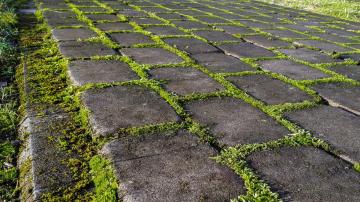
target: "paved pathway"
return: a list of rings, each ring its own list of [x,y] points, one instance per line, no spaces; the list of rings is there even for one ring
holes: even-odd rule
[[[121,1],[71,0],[67,3],[60,1],[42,0],[45,20],[52,28],[53,38],[58,41],[61,54],[71,60],[68,71],[73,85],[84,87],[81,98],[85,107],[89,110],[94,136],[112,139],[101,151],[113,160],[119,183],[119,196],[125,201],[222,201],[247,195],[254,198],[264,190],[279,194],[280,199],[290,201],[360,201],[360,174],[351,168],[360,160],[360,68],[360,24],[335,18],[249,0],[223,0],[219,1],[203,0],[151,0],[145,1],[133,0]],[[217,156],[218,163],[209,157]]]

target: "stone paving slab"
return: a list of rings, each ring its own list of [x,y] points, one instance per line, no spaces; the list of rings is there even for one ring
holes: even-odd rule
[[[312,63],[326,63],[341,62],[341,60],[339,59],[333,59],[333,58],[329,56],[324,54],[317,51],[312,50],[303,48],[299,48],[297,49],[280,49],[279,51],[293,58],[305,61]]]
[[[339,46],[335,44],[323,41],[315,40],[298,40],[300,41],[296,41],[296,43],[309,46],[315,47],[320,49],[321,50],[332,53],[333,52],[343,52],[352,51],[353,49],[348,48]]]
[[[265,70],[266,70],[277,73],[282,74],[292,79],[305,80],[319,79],[329,77],[328,75],[314,68],[298,63],[288,60],[278,59],[280,60],[266,60],[258,62],[259,65]]]
[[[231,55],[235,57],[242,58],[251,58],[268,57],[272,57],[276,56],[274,53],[268,50],[250,43],[244,42],[240,43],[232,43],[220,45],[217,47],[219,48],[225,52],[227,54]]]
[[[208,44],[200,40],[193,38],[178,37],[176,38],[170,38],[164,39],[165,42],[183,51],[187,52],[191,54],[207,53],[214,52],[219,52],[219,50],[215,47]]]
[[[360,147],[360,140],[357,135],[360,134],[360,130],[359,126],[360,122],[360,117],[348,112],[338,108],[327,106],[321,106],[287,113],[286,117],[292,121],[298,124],[304,128],[311,131],[315,136],[328,142],[342,152],[343,152],[355,161],[360,162],[360,152],[358,148]]]
[[[120,182],[119,192],[121,201],[226,201],[246,192],[242,180],[227,168],[219,165],[209,158],[217,154],[214,149],[206,145],[198,144],[199,139],[183,130],[174,134],[157,134],[147,135],[143,137],[118,140],[109,143],[104,149],[112,158],[114,162],[116,170],[116,174]]]
[[[186,33],[176,28],[169,26],[150,26],[145,28],[146,31],[149,31],[157,35],[186,35]]]
[[[352,79],[360,81],[360,66],[358,65],[335,65],[337,66],[332,66],[327,69],[329,69],[343,75],[348,77]]]
[[[205,100],[195,101],[187,103],[185,107],[196,121],[208,127],[211,132],[221,144],[225,144],[229,146],[235,146],[233,145],[256,143],[268,141],[280,138],[289,133],[288,131],[262,112],[241,100],[228,97],[222,98],[212,98]]]
[[[59,45],[59,49],[61,53],[62,54],[66,57],[73,58],[88,58],[94,56],[102,56],[115,55],[116,53],[113,49],[109,48],[104,45],[100,43],[92,42],[82,42],[72,41],[69,41],[65,42],[61,42]]]
[[[256,152],[247,157],[248,164],[260,175],[260,177],[268,182],[273,190],[276,190],[284,201],[326,201],[330,202],[347,201],[351,202],[360,200],[360,174],[351,169],[351,165],[319,149],[308,147],[284,147],[268,151]]]
[[[222,53],[204,53],[202,54],[198,54],[190,56],[197,61],[200,64],[204,66],[211,71],[218,73],[235,72],[247,71],[251,71],[255,70],[248,65],[236,58]]]
[[[84,85],[90,83],[104,83],[121,82],[138,79],[139,78],[130,68],[128,64],[121,62],[113,60],[98,61],[84,60],[80,60],[78,61],[74,61],[69,64],[69,75],[73,83],[78,86]]]
[[[54,39],[57,41],[69,41],[82,40],[97,36],[95,32],[91,31],[90,29],[84,28],[80,28],[78,29],[56,29],[52,30],[52,34]]]
[[[183,60],[178,56],[177,55],[166,50],[161,48],[124,48],[126,49],[121,49],[121,53],[128,56],[132,58],[137,62],[143,64],[149,64],[153,65],[162,64],[172,64],[181,63]]]
[[[108,88],[87,90],[83,95],[82,99],[85,105],[90,111],[90,120],[97,135],[106,135],[114,133],[119,129],[139,126],[143,126],[149,124],[157,124],[169,122],[175,122],[179,120],[174,110],[156,93],[148,89],[137,86],[117,86]]]
[[[327,83],[323,84],[318,84],[314,86],[311,87],[318,92],[321,97],[322,97],[330,103],[330,105],[343,108],[354,113],[358,115],[360,115],[360,87],[358,86],[351,86],[347,84],[339,83]]]
[[[182,69],[174,68],[158,68],[150,71],[150,75],[155,79],[166,80],[165,89],[171,92],[173,92],[179,95],[185,95],[195,93],[209,93],[225,89],[221,85],[200,71],[193,68],[180,68]]]
[[[311,100],[312,97],[299,89],[291,85],[277,79],[264,75],[249,75],[251,76],[233,77],[228,77],[227,80],[231,81],[234,85],[243,90],[247,93],[264,102],[267,104],[274,105],[279,104],[301,102],[307,100]]]
[[[249,42],[254,43],[254,44],[265,48],[280,47],[286,47],[291,45],[290,43],[276,39],[270,39],[264,36],[260,35],[251,35],[249,36],[245,36],[244,39]]]
[[[119,22],[107,22],[105,23],[97,23],[95,26],[100,29],[104,31],[116,31],[131,30],[133,29],[131,25],[127,23]]]
[[[114,33],[110,34],[110,36],[112,39],[120,45],[123,46],[130,46],[138,44],[151,44],[155,43],[150,37],[140,33]]]

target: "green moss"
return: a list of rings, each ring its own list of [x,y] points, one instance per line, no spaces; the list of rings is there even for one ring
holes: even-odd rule
[[[90,166],[93,177],[93,181],[95,184],[96,189],[95,190],[95,194],[93,198],[93,201],[100,202],[113,202],[117,201],[117,190],[118,188],[113,168],[110,161],[98,155],[95,155],[90,161]]]
[[[359,172],[360,172],[360,163],[355,163],[353,166],[356,171]]]

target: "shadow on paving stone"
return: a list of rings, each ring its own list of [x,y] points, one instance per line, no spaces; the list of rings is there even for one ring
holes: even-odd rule
[[[117,87],[112,87],[100,89],[92,89],[83,93],[82,98],[84,105],[90,112],[90,122],[95,131],[95,135],[108,135],[117,133],[118,130],[124,128],[139,127],[151,124],[160,124],[168,122],[177,122],[179,119],[174,110],[156,93],[144,87],[136,86],[115,86]]]
[[[160,48],[125,48],[120,50],[121,53],[134,59],[136,63],[152,65],[169,64],[175,64],[183,62],[183,59],[181,58],[177,55],[176,54],[164,49]]]
[[[68,70],[69,76],[75,86],[80,86],[91,83],[106,83],[119,82],[123,82],[131,80],[139,79],[136,73],[132,71],[128,64],[119,61],[113,60],[79,60],[70,62]]]
[[[341,160],[319,149],[308,147],[284,147],[278,149],[256,152],[248,156],[247,160],[249,164],[262,179],[269,183],[273,191],[278,192],[284,201],[316,201],[337,202],[342,201],[351,202],[360,201],[360,174],[351,168],[352,166]]]
[[[309,130],[315,136],[329,143],[339,152],[349,157],[353,161],[360,162],[360,140],[359,136],[360,132],[360,117],[346,111],[342,109],[329,106],[322,105],[322,106],[306,109],[286,113],[285,117],[291,121],[299,125],[303,128]]]
[[[269,116],[259,110],[239,99],[228,97],[224,97],[222,98],[212,98],[205,100],[199,100],[186,103],[185,107],[188,113],[192,116],[194,120],[203,125],[208,127],[210,131],[218,140],[221,144],[225,144],[229,146],[232,146],[240,144],[244,144],[259,143],[277,139],[282,137],[290,133],[287,129],[283,127]]]
[[[103,56],[114,55],[117,53],[112,49],[107,47],[101,43],[91,42],[66,41],[68,42],[60,42],[59,45],[59,49],[62,55],[69,58],[89,58],[95,56]]]
[[[216,151],[208,145],[200,144],[199,140],[196,136],[184,131],[160,134],[151,134],[143,136],[125,138],[113,141],[103,147],[102,152],[110,156],[115,165],[116,174],[120,184],[119,188],[120,198],[123,201],[142,201],[146,202],[175,201],[228,201],[246,192],[242,179],[225,166],[219,165],[213,160],[209,158],[218,154]]]
[[[325,83],[321,84],[318,84],[311,87],[312,88],[323,98],[328,101],[331,106],[340,107],[360,116],[360,87],[358,86],[352,86],[348,84],[342,83]]]
[[[292,79],[301,80],[306,80],[319,79],[327,77],[329,77],[330,76],[317,69],[298,63],[292,61],[290,60],[279,59],[275,60],[267,60],[256,62],[260,64],[262,69],[277,73],[282,74]]]
[[[195,93],[209,93],[217,91],[224,90],[224,89],[221,85],[204,73],[194,68],[184,68],[181,67],[177,68],[158,68],[150,70],[149,74],[152,75],[152,78],[162,80],[166,80],[166,84],[164,84],[165,88],[169,91],[173,92],[179,95],[185,95]]]
[[[297,88],[289,84],[282,81],[266,75],[260,75],[236,76],[228,77],[227,80],[231,81],[237,88],[244,90],[248,94],[262,101],[267,104],[272,105],[289,103],[293,103],[302,102],[306,100],[313,100],[312,96],[311,96]]]

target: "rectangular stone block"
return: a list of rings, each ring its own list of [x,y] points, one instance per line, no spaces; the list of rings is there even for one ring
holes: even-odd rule
[[[338,108],[327,106],[322,105],[317,107],[286,113],[286,117],[291,121],[295,122],[302,127],[310,131],[317,137],[329,143],[339,151],[348,156],[355,161],[360,162],[360,150],[357,148],[360,148],[360,139],[357,137],[360,133],[360,120],[359,116],[353,114]]]
[[[95,132],[95,135],[101,135],[103,136],[116,133],[119,129],[123,128],[138,127],[145,126],[151,124],[159,124],[169,122],[177,122],[179,119],[174,110],[156,93],[146,88],[138,86],[116,86],[102,89],[92,89],[83,93],[82,98],[84,104],[90,113],[90,122]]]
[[[175,93],[179,95],[185,95],[195,93],[209,93],[225,89],[221,85],[212,79],[207,75],[196,69],[192,68],[184,68],[158,68],[150,70],[150,76],[151,74],[153,79],[166,80],[165,87],[165,89]]]
[[[241,100],[229,97],[225,97],[221,98],[210,98],[206,100],[199,100],[186,103],[185,107],[194,120],[208,128],[212,134],[216,137],[220,144],[224,144],[228,146],[233,146],[241,144],[245,144],[260,143],[280,138],[289,133],[289,131],[280,125],[269,116]]]
[[[128,64],[119,61],[109,60],[98,61],[88,60],[79,60],[77,61],[72,61],[69,66],[69,75],[73,83],[78,86],[84,85],[90,83],[104,83],[121,82],[138,79],[139,78],[136,73],[131,70]]]
[[[352,166],[320,149],[309,147],[282,147],[284,148],[275,149],[268,151],[264,151],[256,152],[247,157],[249,164],[261,178],[271,186],[272,190],[276,190],[284,201],[325,201],[329,202],[348,201],[360,201],[360,176],[357,172],[350,168]]]
[[[275,105],[280,104],[291,103],[302,102],[306,100],[312,100],[311,96],[297,88],[289,84],[279,80],[266,75],[251,75],[247,76],[240,76],[242,77],[236,76],[228,77],[227,80],[231,81],[234,85],[243,90],[250,95],[270,105]]]
[[[242,58],[251,58],[268,57],[272,57],[276,56],[274,53],[268,50],[250,43],[246,42],[241,42],[243,43],[230,43],[216,46],[225,52],[226,54],[231,55],[235,57]]]
[[[142,201],[146,202],[171,201],[227,201],[245,192],[243,181],[226,167],[217,164],[209,158],[217,154],[217,152],[209,146],[200,144],[197,137],[184,131],[159,134],[152,134],[113,141],[106,145],[103,150],[114,162],[117,177],[120,181],[119,192],[121,201]]]
[[[157,65],[166,64],[175,64],[183,62],[183,59],[181,58],[177,55],[176,54],[161,48],[125,48],[120,50],[122,54],[123,54],[132,58],[137,62],[141,64]]]

